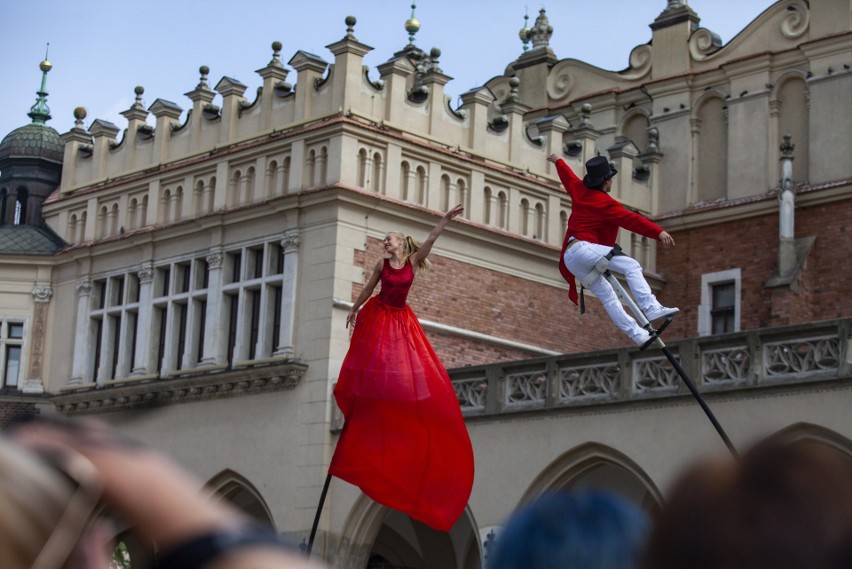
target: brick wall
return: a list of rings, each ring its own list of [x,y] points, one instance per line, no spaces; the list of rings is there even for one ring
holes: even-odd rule
[[[6,401],[0,400],[0,430],[7,428],[16,421],[31,418],[39,414],[39,411],[33,402]]]
[[[618,330],[595,299],[587,297],[587,313],[581,317],[578,308],[567,298],[567,288],[549,286],[432,254],[429,258],[433,265],[429,272],[417,274],[409,296],[409,303],[419,318],[443,324],[566,353],[612,348],[631,344],[629,339]],[[453,367],[539,357],[541,353],[531,353],[447,334],[427,331],[431,342],[447,367]],[[384,252],[380,240],[369,239],[366,251],[355,251],[354,263],[365,268],[364,283]],[[363,287],[363,282],[353,284],[352,301],[356,299]],[[558,277],[558,253],[554,253],[553,271]]]
[[[777,267],[778,215],[773,214],[689,230],[671,232],[677,243],[675,248],[658,252],[657,267],[667,284],[659,297],[664,304],[679,306],[684,313],[675,319],[667,332],[669,338],[697,336],[697,310],[700,300],[702,274],[736,268],[742,270],[741,326],[743,330],[847,317],[852,313],[852,297],[849,293],[852,282],[852,247],[849,228],[852,224],[852,199],[840,202],[796,209],[795,232],[797,237],[816,236],[816,240],[797,283],[797,290],[765,288],[765,284],[773,275]]]

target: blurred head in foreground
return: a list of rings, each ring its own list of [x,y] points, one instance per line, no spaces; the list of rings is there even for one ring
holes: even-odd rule
[[[811,442],[771,439],[754,446],[738,461],[731,458],[700,463],[686,472],[674,486],[650,536],[645,565],[646,569],[849,569],[852,565],[852,459],[827,446]]]
[[[628,569],[637,567],[648,526],[646,516],[632,503],[616,495],[596,490],[580,490],[545,494],[523,506],[512,515],[497,539],[494,551],[489,554],[487,569]]]

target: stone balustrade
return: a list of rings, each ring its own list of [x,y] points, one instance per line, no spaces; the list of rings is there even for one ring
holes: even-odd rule
[[[452,369],[448,372],[466,418],[521,412],[615,404],[690,395],[688,390],[664,355],[657,350],[640,351],[633,347]],[[852,335],[852,318],[687,339],[667,344],[694,383],[703,393],[717,393],[751,389],[765,389],[796,384],[848,381],[852,378],[852,363],[849,358]]]

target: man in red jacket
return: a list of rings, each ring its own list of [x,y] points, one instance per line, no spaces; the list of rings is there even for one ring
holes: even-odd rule
[[[572,209],[559,262],[560,272],[570,285],[569,298],[576,304],[578,299],[575,277],[599,299],[617,327],[627,334],[640,347],[650,339],[650,334],[627,314],[609,282],[600,275],[591,282],[585,282],[598,261],[609,253],[615,244],[620,227],[646,237],[660,240],[665,247],[674,246],[674,240],[668,232],[639,214],[630,211],[609,195],[612,185],[612,178],[617,172],[605,157],[597,156],[586,162],[587,175],[581,181],[562,159],[552,154],[546,159],[555,164],[560,179],[572,201]],[[676,313],[680,309],[663,307],[658,301],[644,278],[641,265],[631,257],[621,254],[611,258],[610,269],[625,276],[633,297],[648,320],[653,321]]]

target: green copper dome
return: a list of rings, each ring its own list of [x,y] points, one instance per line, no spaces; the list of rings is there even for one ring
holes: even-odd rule
[[[15,129],[0,141],[0,164],[4,164],[9,160],[15,158],[39,158],[58,163],[63,162],[64,152],[64,144],[61,140],[58,131],[44,124],[32,123],[31,124]]]

